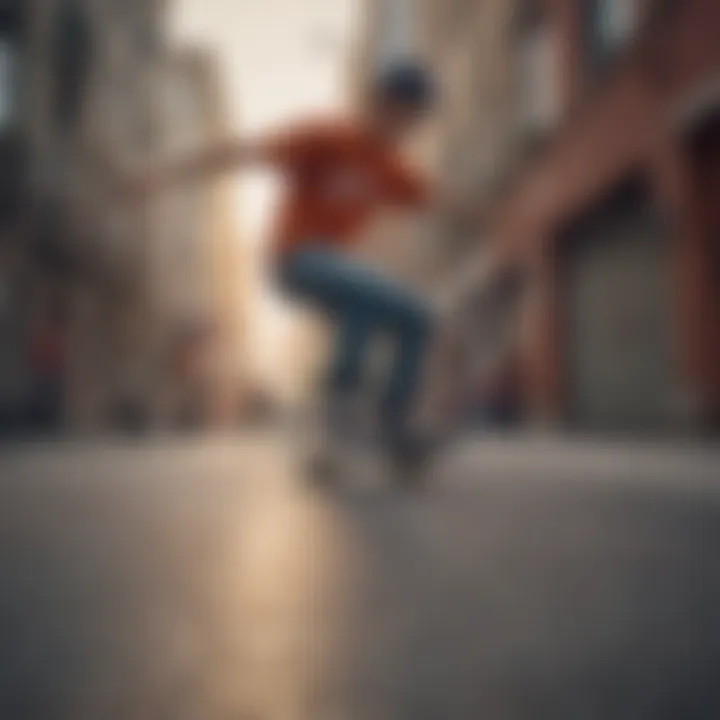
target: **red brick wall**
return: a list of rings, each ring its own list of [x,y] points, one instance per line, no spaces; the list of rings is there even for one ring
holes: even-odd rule
[[[703,128],[697,129],[690,141],[689,160],[687,164],[691,166],[693,182],[689,186],[689,232],[683,248],[682,257],[685,283],[682,287],[686,322],[691,330],[688,334],[687,362],[693,383],[705,401],[704,410],[717,419],[717,414],[720,409],[720,174],[720,112]]]
[[[488,235],[495,239],[494,252],[507,263],[528,267],[537,275],[541,291],[524,363],[526,405],[541,414],[561,414],[563,405],[560,360],[563,334],[557,324],[557,282],[551,261],[554,241],[561,228],[580,215],[632,172],[645,172],[653,194],[666,211],[677,233],[676,321],[680,356],[687,382],[701,394],[715,393],[717,403],[717,357],[707,319],[713,303],[705,275],[708,258],[701,253],[698,238],[704,232],[690,188],[692,177],[672,121],[683,103],[703,84],[720,73],[720,3],[716,0],[680,0],[654,16],[639,37],[635,46],[603,82],[587,96],[583,90],[576,0],[548,0],[548,8],[562,29],[562,55],[570,65],[562,76],[567,98],[584,98],[581,106],[569,107],[564,123],[544,154],[526,167],[507,196],[497,206]]]
[[[531,315],[526,319],[529,323],[529,332],[521,345],[520,370],[525,399],[525,414],[530,419],[544,423],[553,421],[561,415],[564,397],[562,358],[562,348],[563,336],[558,307],[562,299],[559,295],[562,285],[557,276],[558,267],[550,253],[539,251],[528,257],[526,266],[529,290],[531,294],[526,311]]]

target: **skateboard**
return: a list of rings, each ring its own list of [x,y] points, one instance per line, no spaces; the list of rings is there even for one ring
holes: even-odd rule
[[[319,391],[300,407],[296,417],[295,440],[299,447],[301,475],[311,484],[322,487],[360,478],[364,481],[380,479],[399,488],[414,489],[427,485],[439,461],[450,447],[450,437],[441,437],[438,432],[412,435],[409,442],[389,444],[371,404],[362,400],[341,410],[338,416],[337,407],[331,409],[323,393]]]
[[[396,487],[407,489],[415,489],[425,485],[441,453],[438,447],[409,448],[404,452],[388,447],[381,437],[361,433],[355,436],[337,432],[335,428],[327,428],[315,436],[314,441],[305,445],[303,474],[310,483],[317,486],[327,486],[356,477],[380,477]]]

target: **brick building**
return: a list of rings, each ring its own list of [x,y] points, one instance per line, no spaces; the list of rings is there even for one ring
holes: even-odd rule
[[[595,0],[583,4],[570,0],[546,0],[524,4],[515,29],[518,51],[528,58],[524,89],[529,100],[544,82],[545,112],[526,135],[524,153],[485,222],[486,250],[494,259],[495,277],[516,277],[523,290],[523,310],[518,319],[517,340],[521,363],[521,398],[528,418],[594,429],[680,431],[717,422],[720,405],[720,280],[719,276],[720,218],[720,4],[712,0]]]
[[[477,393],[480,404],[487,404],[499,385],[512,389],[523,418],[532,422],[600,430],[689,431],[716,422],[720,400],[718,333],[718,151],[720,128],[720,5],[712,0],[473,0],[378,3],[368,0],[360,66],[366,74],[391,55],[419,55],[429,60],[441,80],[443,107],[417,150],[435,176],[470,196],[483,217],[480,227],[458,233],[450,217],[436,226],[436,253],[430,264],[449,278],[445,290],[458,297],[454,325],[477,352],[479,368],[459,394]],[[436,381],[459,375],[440,363]]]

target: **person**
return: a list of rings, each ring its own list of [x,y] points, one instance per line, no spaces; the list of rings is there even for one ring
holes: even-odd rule
[[[372,339],[380,332],[393,338],[395,346],[394,360],[378,409],[383,438],[399,459],[409,459],[419,446],[419,435],[412,427],[412,414],[433,326],[432,314],[423,300],[362,263],[348,253],[366,222],[381,208],[394,206],[418,211],[443,203],[420,175],[401,159],[402,144],[436,105],[437,92],[431,75],[417,62],[401,62],[386,69],[373,81],[367,111],[357,117],[323,119],[299,124],[256,141],[232,141],[130,179],[132,192],[142,194],[249,165],[270,165],[283,172],[288,182],[276,229],[272,254],[273,276],[283,292],[293,299],[312,305],[332,318],[335,330],[335,348],[327,379],[330,402],[329,422],[335,423],[342,415],[339,409],[348,406],[361,392]]]

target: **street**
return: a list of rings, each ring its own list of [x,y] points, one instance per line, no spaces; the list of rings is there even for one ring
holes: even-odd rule
[[[477,439],[443,460],[426,492],[406,496],[374,477],[356,478],[331,493],[305,487],[296,474],[288,447],[275,435],[260,432],[239,438],[16,446],[0,450],[0,717],[9,720],[142,720],[151,719],[364,720],[687,719],[720,717],[720,567],[720,454],[715,448],[667,448],[531,439]]]

